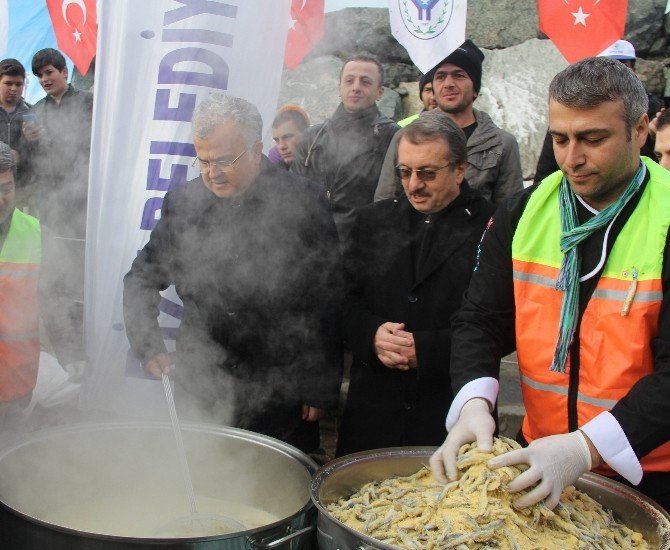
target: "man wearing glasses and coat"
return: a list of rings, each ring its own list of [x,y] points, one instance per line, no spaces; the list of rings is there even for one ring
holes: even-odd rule
[[[432,110],[400,131],[397,172],[405,193],[402,197],[377,202],[358,211],[349,245],[345,250],[345,280],[347,291],[344,310],[345,337],[354,355],[348,398],[341,424],[337,455],[382,447],[414,445],[439,445],[446,435],[443,419],[452,399],[448,361],[450,346],[450,317],[459,306],[476,261],[477,246],[494,207],[466,183],[464,176],[467,165],[466,135],[451,118],[440,110]]]
[[[312,182],[271,165],[261,152],[262,119],[256,107],[246,101],[223,94],[212,94],[195,109],[192,126],[200,177],[165,195],[161,218],[124,280],[124,314],[127,334],[133,351],[148,373],[157,378],[169,373],[176,381],[176,405],[183,417],[192,418],[191,404],[197,408],[197,418],[251,430],[283,440],[308,453],[319,447],[319,419],[338,404],[340,378],[339,325],[339,247],[336,229],[322,189]],[[177,336],[177,349],[173,366],[167,352],[157,320],[160,293],[173,283],[183,303],[183,315]]]

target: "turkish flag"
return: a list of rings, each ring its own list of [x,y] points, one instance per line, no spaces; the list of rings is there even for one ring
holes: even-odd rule
[[[92,59],[96,56],[97,34],[97,23],[96,0],[46,0],[59,49],[71,59],[83,76],[88,72]]]
[[[292,0],[291,11],[291,27],[288,32],[284,60],[285,65],[291,69],[295,68],[323,36],[324,10],[324,0]]]
[[[596,56],[623,36],[625,25],[627,9],[627,0],[538,0],[538,7],[540,30],[550,38],[570,64],[587,57]]]

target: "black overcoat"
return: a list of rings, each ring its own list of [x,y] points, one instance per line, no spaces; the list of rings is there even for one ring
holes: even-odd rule
[[[460,194],[445,210],[428,218],[416,212],[405,197],[377,202],[360,210],[356,219],[350,245],[345,252],[345,279],[348,291],[344,309],[344,328],[347,342],[353,353],[350,387],[339,436],[337,455],[375,448],[410,445],[440,445],[446,436],[445,417],[453,397],[450,385],[449,367],[450,345],[450,317],[460,305],[475,263],[478,244],[494,207],[464,182]],[[405,371],[387,368],[379,360],[373,350],[374,335],[380,325],[388,321],[406,323],[406,330],[414,334],[418,368]],[[417,274],[415,269],[416,239],[426,221],[433,225],[430,251]]]
[[[126,331],[134,353],[143,362],[166,350],[156,318],[160,299],[159,292],[173,283],[183,303],[183,316],[177,336],[176,381],[205,409],[217,408],[230,416],[213,414],[219,421],[277,437],[308,451],[318,446],[318,430],[313,423],[299,422],[301,404],[332,409],[338,402],[341,361],[338,304],[340,261],[336,230],[321,186],[264,162],[261,173],[241,196],[223,200],[213,195],[199,178],[165,195],[161,218],[124,280],[124,313]]]

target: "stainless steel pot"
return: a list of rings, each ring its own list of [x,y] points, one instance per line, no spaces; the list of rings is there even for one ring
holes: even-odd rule
[[[393,476],[406,476],[417,471],[422,465],[426,465],[435,448],[405,447],[378,450],[352,454],[333,461],[320,468],[313,478],[311,486],[311,497],[318,510],[317,537],[320,550],[377,549],[392,550],[396,547],[381,542],[348,527],[333,517],[325,507],[343,496],[348,496],[370,481],[383,479]],[[595,474],[589,473],[581,477],[576,486],[613,512],[616,518],[625,521],[626,525],[642,533],[653,548],[664,550],[670,549],[670,515],[648,498],[624,485]]]
[[[203,424],[183,424],[183,437],[189,460],[196,496],[202,499],[221,499],[269,513],[276,521],[232,534],[206,537],[164,538],[157,536],[129,536],[115,518],[104,532],[75,528],[52,520],[54,514],[64,509],[81,510],[75,514],[87,514],[103,502],[117,501],[124,513],[138,500],[149,504],[134,515],[149,516],[164,505],[166,498],[186,498],[175,450],[175,442],[169,423],[117,423],[88,425],[59,429],[37,435],[0,453],[0,547],[15,550],[135,549],[164,548],[191,550],[218,550],[279,547],[299,550],[311,546],[315,511],[309,498],[309,482],[317,466],[309,457],[287,444],[252,432]],[[173,515],[168,514],[163,521],[170,522]]]

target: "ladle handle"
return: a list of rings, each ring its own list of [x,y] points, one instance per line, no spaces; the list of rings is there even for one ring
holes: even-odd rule
[[[191,477],[179,422],[176,410],[171,384],[167,375],[163,372],[162,379],[173,430],[177,449],[177,454],[187,494],[190,511],[192,515],[198,514],[197,504]]]
[[[251,548],[263,550],[271,550],[284,544],[292,540],[306,535],[316,530],[316,525],[312,525],[294,532],[277,539],[266,542],[267,539],[253,540],[255,539],[249,539],[249,543]]]

